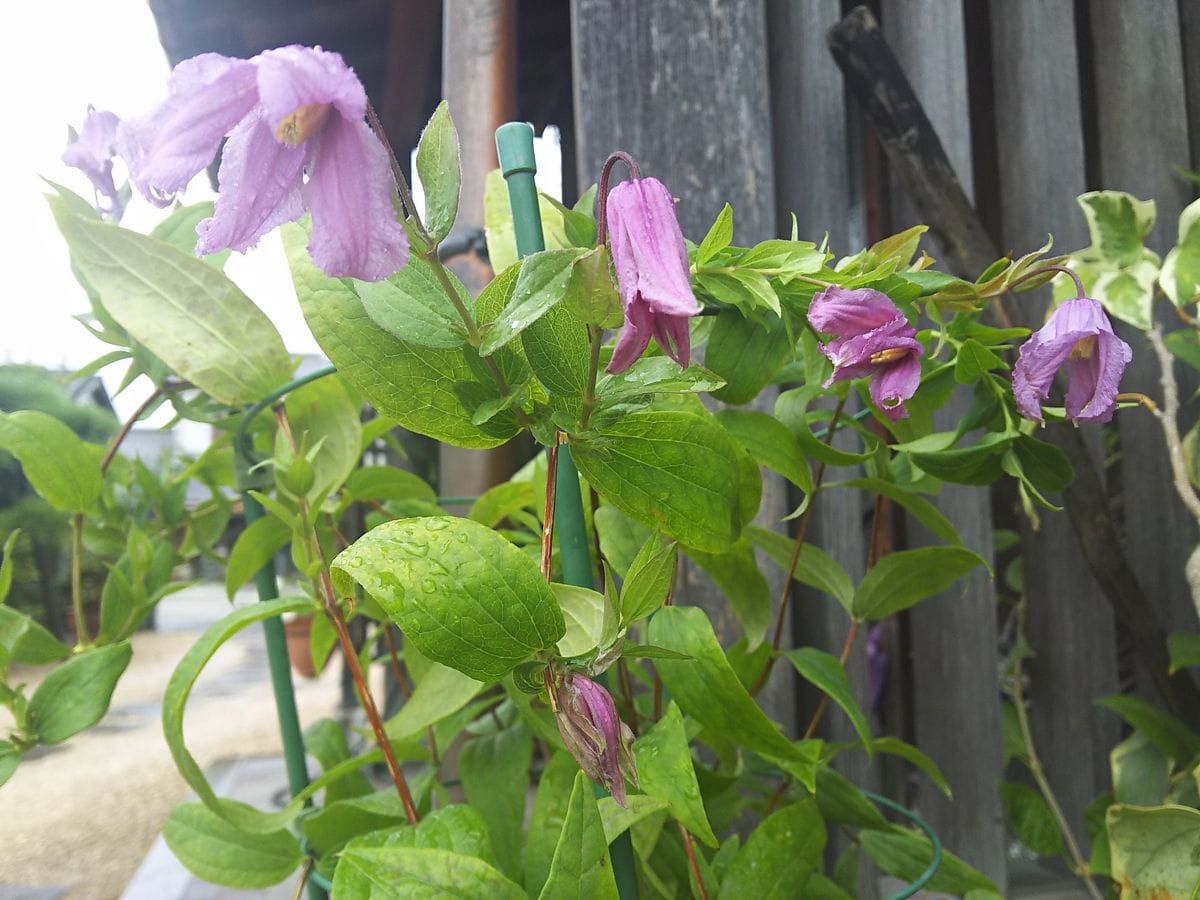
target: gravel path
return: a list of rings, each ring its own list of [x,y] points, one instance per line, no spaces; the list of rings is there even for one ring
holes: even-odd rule
[[[17,896],[15,885],[65,888],[64,898],[98,900],[118,897],[162,827],[169,810],[190,793],[170,757],[160,726],[160,706],[164,687],[175,665],[206,626],[230,608],[219,586],[201,585],[168,597],[159,605],[159,630],[134,636],[132,660],[117,688],[108,714],[98,725],[58,746],[41,749],[27,757],[0,791],[0,897]],[[206,667],[190,700],[184,729],[189,748],[202,767],[222,758],[279,753],[280,744],[260,627],[250,626],[222,647]],[[302,724],[333,714],[339,695],[339,665],[333,664],[318,680],[295,680]],[[34,684],[47,669],[27,668],[12,672],[13,680]],[[10,723],[0,722],[0,734]]]

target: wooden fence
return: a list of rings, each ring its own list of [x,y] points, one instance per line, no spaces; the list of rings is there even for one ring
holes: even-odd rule
[[[919,221],[828,51],[825,34],[847,11],[839,0],[572,0],[575,130],[580,185],[591,182],[606,152],[618,146],[636,155],[647,172],[665,177],[678,195],[685,234],[700,236],[727,199],[735,208],[737,241],[746,243],[785,233],[794,211],[803,237],[819,240],[826,231],[834,251],[851,249]],[[1177,217],[1194,192],[1172,169],[1200,167],[1200,4],[1183,0],[881,0],[873,9],[996,247],[1019,252],[1037,248],[1051,232],[1060,251],[1084,247],[1088,233],[1074,198],[1086,190],[1111,187],[1158,201],[1158,219],[1147,243],[1160,252],[1174,243]],[[1004,886],[1008,844],[996,784],[1003,776],[998,669],[1002,620],[992,581],[980,574],[883,629],[891,676],[878,728],[914,740],[944,768],[956,795],[950,803],[923,781],[906,782],[892,770],[852,763],[848,774],[919,808],[951,847]],[[1039,530],[1022,527],[1022,560],[1030,642],[1037,655],[1027,664],[1033,728],[1052,784],[1081,836],[1084,805],[1109,782],[1107,753],[1121,735],[1118,721],[1091,701],[1120,687],[1118,654],[1123,638],[1065,514],[1045,514]],[[1092,449],[1109,479],[1109,502],[1134,574],[1170,629],[1197,629],[1182,565],[1198,536],[1169,485],[1165,447],[1145,414],[1120,414],[1105,441],[1096,429]],[[948,485],[937,501],[975,550],[991,556],[994,521],[1016,521],[1008,494]],[[818,504],[811,535],[857,576],[865,559],[864,510],[841,497]],[[845,632],[844,613],[826,598],[808,595],[796,607],[793,638],[837,651]],[[1123,384],[1157,396],[1157,366],[1139,333],[1123,333],[1136,354]],[[812,709],[784,680],[769,694],[770,712],[791,728]],[[861,641],[849,666],[861,700],[867,701],[865,650]],[[767,485],[764,514],[775,519],[788,501],[782,485]],[[704,602],[703,578],[687,572],[686,595]],[[917,529],[897,520],[896,540],[920,541]],[[1036,322],[1042,311],[1021,300],[1028,322]],[[846,723],[834,717],[829,735],[846,736]]]

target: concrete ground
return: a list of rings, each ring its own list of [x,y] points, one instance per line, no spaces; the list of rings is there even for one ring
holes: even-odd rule
[[[171,808],[191,793],[169,755],[160,724],[162,692],[175,665],[207,625],[229,612],[230,606],[220,585],[199,585],[163,599],[158,609],[157,630],[134,636],[132,661],[118,684],[108,714],[99,724],[62,744],[29,753],[0,793],[0,900],[107,900],[119,897],[155,841]],[[279,754],[280,742],[260,626],[252,624],[224,645],[207,665],[189,701],[184,731],[190,750],[205,769],[220,760]],[[334,714],[339,696],[339,666],[335,664],[316,680],[294,680],[302,724]],[[44,667],[13,671],[14,680],[34,684],[49,670]],[[237,603],[253,602],[252,592],[238,595]]]

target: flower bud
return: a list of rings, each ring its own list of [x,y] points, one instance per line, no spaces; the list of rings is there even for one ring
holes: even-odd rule
[[[559,679],[557,689],[558,699],[557,724],[565,745],[589,777],[605,786],[620,805],[625,806],[625,778],[637,786],[637,773],[631,750],[633,736],[627,725],[618,717],[613,699],[601,685],[575,671]]]

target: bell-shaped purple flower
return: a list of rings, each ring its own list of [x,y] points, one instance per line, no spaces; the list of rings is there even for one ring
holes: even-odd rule
[[[1041,404],[1047,397],[1056,373],[1065,365],[1068,382],[1065,404],[1067,417],[1073,422],[1109,422],[1113,416],[1121,377],[1132,356],[1131,347],[1114,333],[1110,322],[1100,303],[1092,299],[1082,297],[1063,302],[1053,313],[1047,323],[1021,346],[1012,376],[1014,397],[1022,416],[1042,423]]]
[[[833,364],[834,370],[825,387],[836,381],[870,377],[869,393],[873,402],[893,421],[908,417],[905,401],[914,395],[920,381],[920,359],[925,349],[915,337],[916,330],[886,294],[870,289],[852,290],[833,285],[814,297],[808,310],[808,320],[815,330],[834,335],[834,339],[819,346]]]
[[[567,748],[590,778],[604,785],[622,807],[626,801],[625,778],[637,785],[637,773],[631,750],[633,736],[627,725],[618,717],[613,699],[603,687],[579,673],[573,672],[559,680],[557,688],[558,707],[556,718],[560,734]]]
[[[686,368],[690,358],[689,318],[701,312],[691,287],[687,254],[672,195],[661,181],[653,178],[634,178],[617,185],[608,195],[605,218],[610,236],[611,250],[625,314],[625,322],[607,369],[611,374],[623,371],[641,356],[653,336],[667,355]]]
[[[150,201],[163,206],[211,161],[227,135],[219,173],[220,191],[213,217],[199,223],[197,253],[206,254],[229,248],[244,252],[275,226],[299,218],[307,209],[313,217],[309,250],[315,264],[329,276],[381,280],[401,268],[407,258],[408,240],[392,206],[393,186],[388,152],[364,120],[368,100],[360,81],[339,55],[316,48],[287,46],[244,61],[210,53],[181,62],[171,74],[168,98],[147,116],[122,124],[117,145],[130,166],[133,181]]]
[[[79,133],[72,132],[72,138],[61,156],[62,162],[83,172],[95,187],[98,208],[103,214],[119,218],[123,208],[122,199],[113,179],[113,162],[119,119],[114,113],[90,108]],[[100,198],[107,202],[100,203]]]

